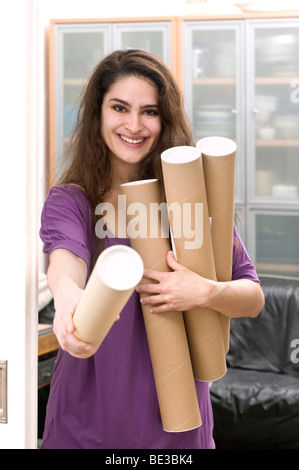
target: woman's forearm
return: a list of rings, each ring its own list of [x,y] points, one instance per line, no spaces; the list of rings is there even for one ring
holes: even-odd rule
[[[142,295],[141,300],[142,304],[150,304],[150,308],[153,313],[165,312],[173,310],[186,311],[198,307],[209,308],[229,317],[240,317],[244,316],[255,317],[260,313],[264,305],[264,295],[259,283],[251,280],[243,279],[225,282],[219,282],[207,279],[195,273],[181,265],[174,259],[170,251],[167,256],[168,264],[173,271],[171,272],[163,273],[150,269],[145,269],[144,273],[145,277],[157,281],[153,285],[152,282],[141,284],[137,287],[137,291]]]
[[[207,307],[217,311],[222,314],[229,317],[256,317],[261,311],[264,305],[264,295],[259,283],[250,280],[240,279],[240,280],[225,282],[212,282],[211,285],[211,294],[210,294]]]
[[[48,277],[48,284],[54,298],[55,314],[53,325],[54,331],[62,349],[74,355],[86,354],[91,354],[94,352],[92,346],[80,341],[74,334],[75,328],[73,321],[73,316],[81,297],[86,283],[87,271],[86,263],[68,250],[58,249],[51,253],[49,260]]]
[[[57,249],[50,254],[48,271],[47,276],[49,289],[51,290],[54,300],[61,291],[67,286],[75,285],[81,289],[84,289],[86,281],[87,271],[87,267],[84,261],[69,251],[64,249]]]

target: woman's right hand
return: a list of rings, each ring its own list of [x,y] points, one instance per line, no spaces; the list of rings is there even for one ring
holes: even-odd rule
[[[80,341],[75,335],[75,326],[73,320],[73,316],[83,293],[83,289],[79,288],[78,285],[69,279],[66,279],[61,282],[55,296],[54,302],[55,310],[55,315],[53,325],[53,330],[62,349],[76,356],[84,354],[91,355],[96,352],[91,344]]]
[[[83,260],[71,252],[65,249],[56,249],[49,254],[49,264],[47,276],[48,280],[48,285],[52,293],[54,299],[55,315],[53,325],[53,330],[62,349],[75,356],[83,354],[91,355],[95,352],[92,346],[79,340],[74,334],[75,328],[73,321],[73,316],[81,298],[86,283],[87,275],[87,265]]]

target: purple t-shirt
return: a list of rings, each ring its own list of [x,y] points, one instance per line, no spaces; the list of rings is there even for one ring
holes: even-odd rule
[[[202,423],[200,427],[190,431],[177,433],[165,432],[162,426],[142,312],[138,294],[134,292],[122,311],[120,320],[114,324],[95,355],[87,359],[78,359],[63,351],[59,350],[50,389],[42,448],[54,448],[73,449],[77,448],[96,449],[210,449],[215,447],[213,436],[213,418],[208,383],[196,381],[196,386]],[[64,185],[51,189],[45,202],[42,213],[40,235],[44,243],[44,252],[50,254],[54,249],[63,248],[71,251],[86,262],[89,275],[91,268],[91,254],[93,247],[92,216],[89,203],[84,191],[75,185]],[[243,278],[259,281],[255,269],[235,228],[235,236],[239,241],[239,248],[234,245],[233,256],[233,280]],[[105,247],[114,244],[129,244],[129,239],[105,238]]]

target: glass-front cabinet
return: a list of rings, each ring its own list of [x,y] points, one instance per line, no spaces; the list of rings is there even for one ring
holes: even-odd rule
[[[259,200],[281,203],[299,202],[299,109],[298,100],[294,99],[294,90],[292,86],[295,79],[299,77],[299,21],[284,20],[263,22],[253,21],[249,23],[248,34],[248,44],[250,44],[248,69],[249,77],[253,77],[248,83],[248,107],[247,118],[249,125],[249,141],[251,145],[248,146],[250,189],[249,197],[251,202]]]
[[[248,190],[248,246],[255,259],[258,271],[268,273],[299,277],[299,101],[298,97],[299,59],[298,47],[299,41],[299,20],[287,20],[250,21],[247,31],[248,55],[248,96],[247,119],[248,123],[247,168],[249,185]]]
[[[54,56],[54,102],[50,125],[55,130],[50,133],[55,143],[50,151],[50,170],[52,182],[63,170],[63,162],[62,155],[74,128],[77,118],[81,95],[85,85],[94,68],[104,56],[116,49],[138,48],[150,51],[161,57],[167,65],[171,67],[171,21],[156,21],[158,22],[110,23],[54,24],[53,41],[55,45]]]
[[[299,19],[246,19],[238,21],[184,21],[184,86],[188,112],[196,139],[212,135],[219,135],[236,140],[238,146],[237,159],[236,208],[243,220],[242,228],[238,227],[260,274],[283,275],[299,277],[299,52]]]
[[[88,78],[99,61],[112,50],[122,48],[139,48],[151,51],[160,56],[169,67],[173,59],[175,64],[175,73],[181,76],[186,107],[192,126],[195,140],[214,135],[227,137],[237,141],[236,213],[236,223],[260,274],[299,276],[299,49],[299,18],[251,18],[210,20],[183,18],[160,19],[156,21],[96,21],[52,22],[50,45],[50,152],[50,180],[60,172],[61,155],[76,123],[79,106],[80,96]]]

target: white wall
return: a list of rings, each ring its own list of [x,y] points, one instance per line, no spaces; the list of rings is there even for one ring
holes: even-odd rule
[[[37,232],[37,209],[38,180],[37,176],[38,160],[38,93],[36,41],[36,17],[34,8],[37,0],[11,0],[1,5],[2,21],[0,31],[1,53],[0,93],[1,113],[0,117],[1,169],[0,199],[1,203],[1,228],[0,235],[1,257],[0,286],[1,298],[0,321],[0,360],[8,360],[8,423],[0,423],[0,449],[34,447],[36,442],[37,338],[37,269],[38,255]]]
[[[213,11],[219,13],[221,12],[240,11],[233,6],[233,0],[209,0],[205,2],[201,0],[151,0],[147,2],[138,0],[111,0],[107,2],[104,0],[86,0],[83,2],[79,0],[44,0],[45,6],[45,11],[53,18],[92,18],[111,17],[162,16],[173,16],[197,13],[201,11]]]
[[[24,39],[26,35],[26,24],[20,25],[19,17],[15,20],[15,28],[20,28],[22,42],[18,44],[19,35],[8,47],[1,48],[0,101],[1,105],[0,126],[1,154],[1,181],[0,190],[1,212],[1,230],[0,235],[1,257],[1,272],[0,276],[1,296],[0,327],[0,360],[8,360],[8,385],[9,393],[18,385],[17,372],[19,372],[21,395],[21,401],[24,395],[24,367],[16,365],[18,357],[12,349],[17,348],[24,356],[24,338],[22,334],[24,326],[25,294],[24,284],[25,274],[25,251],[24,247],[25,233],[25,185],[26,139],[26,43]],[[0,434],[1,444],[6,443],[4,448],[10,446],[8,441],[11,429],[11,422],[17,423],[17,415],[19,411],[19,422],[21,429],[25,423],[21,404],[13,410],[9,407],[8,412],[9,424],[0,424]],[[8,21],[2,21],[0,43],[8,45],[8,39],[12,33]],[[26,18],[26,5],[24,2],[24,8],[20,5],[19,15]],[[10,318],[14,316],[15,331]],[[8,11],[9,17],[13,17],[14,11]],[[16,443],[20,433],[16,432]]]
[[[108,1],[102,0],[84,0],[83,2],[79,0],[50,0],[45,2],[44,12],[52,18],[99,18],[110,17],[155,16],[165,16],[180,14],[181,9],[184,2],[183,0],[152,0],[148,2],[137,0],[112,0]]]

